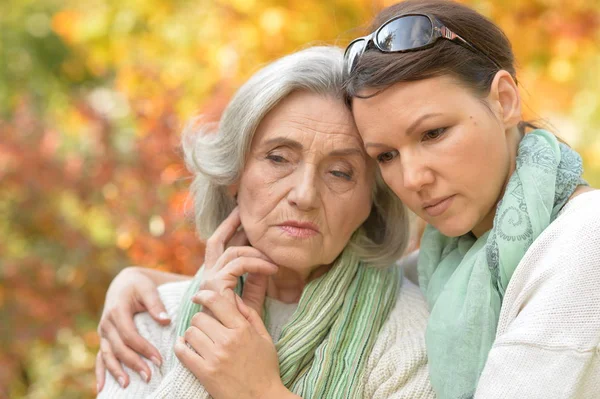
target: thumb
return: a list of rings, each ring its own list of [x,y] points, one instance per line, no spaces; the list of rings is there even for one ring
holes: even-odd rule
[[[270,335],[265,326],[263,321],[258,313],[253,309],[246,305],[240,297],[236,295],[236,301],[238,309],[242,315],[246,318],[252,327],[262,336],[271,339]]]
[[[262,315],[268,281],[268,276],[255,273],[249,273],[244,285],[242,297],[243,303],[252,309],[261,317]]]
[[[143,304],[150,314],[152,318],[156,320],[159,324],[164,325],[168,325],[171,321],[169,316],[165,309],[164,305],[159,296],[156,287],[152,287],[152,288],[140,293],[140,302]]]

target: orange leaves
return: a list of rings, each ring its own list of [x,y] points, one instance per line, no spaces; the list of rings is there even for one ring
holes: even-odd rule
[[[79,14],[75,11],[66,9],[58,12],[53,15],[51,24],[52,30],[64,40],[68,43],[73,43],[75,36],[76,25],[79,19]]]
[[[180,132],[188,119],[200,113],[206,121],[217,121],[235,89],[263,64],[312,43],[345,44],[360,33],[376,11],[395,0],[306,0],[276,1],[238,0],[175,2],[160,0],[134,1],[59,1],[41,0],[34,2],[11,2],[12,11],[0,20],[8,71],[0,68],[0,124],[0,290],[1,321],[10,327],[0,332],[0,347],[7,347],[11,354],[0,353],[0,385],[14,387],[13,397],[38,394],[45,397],[93,396],[93,376],[89,359],[98,348],[94,332],[106,289],[113,276],[129,264],[192,274],[202,262],[203,248],[193,229],[193,204],[187,193],[191,179],[182,162],[179,146]],[[560,129],[558,133],[579,146],[585,161],[587,180],[600,186],[600,87],[598,39],[600,35],[600,4],[583,0],[544,2],[537,1],[463,0],[499,23],[512,41],[519,64],[528,118],[547,117]]]

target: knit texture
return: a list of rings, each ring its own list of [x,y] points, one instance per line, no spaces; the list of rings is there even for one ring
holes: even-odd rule
[[[496,338],[479,381],[475,397],[483,399],[518,398],[537,399],[600,398],[600,190],[578,195],[568,203],[558,217],[531,246],[517,268],[507,289],[499,319]]]
[[[382,399],[386,398],[427,399],[435,397],[428,378],[424,333],[428,314],[423,296],[415,285],[404,279],[392,310],[380,331],[370,354],[365,363],[365,370],[358,384],[360,384],[364,398]],[[186,281],[165,284],[159,287],[159,293],[173,322],[168,326],[160,326],[146,313],[137,314],[133,319],[142,336],[157,346],[166,363],[159,368],[149,361],[145,361],[152,371],[152,378],[149,385],[142,381],[138,374],[125,367],[130,377],[130,385],[123,390],[108,372],[105,386],[99,397],[103,399],[136,398],[194,398],[205,397],[206,391],[192,373],[181,364],[173,353],[173,347],[177,333],[176,328],[179,304],[190,282]],[[271,336],[275,338],[292,316],[295,306],[268,303],[267,307],[272,313],[266,326]]]

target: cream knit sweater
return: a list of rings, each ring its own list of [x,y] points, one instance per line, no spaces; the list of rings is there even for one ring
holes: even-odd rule
[[[383,399],[388,398],[434,398],[435,396],[429,383],[424,338],[424,333],[428,314],[425,301],[418,287],[404,278],[395,306],[380,333],[366,365],[363,381],[363,390],[365,398]],[[107,373],[105,386],[98,398],[197,398],[206,396],[205,390],[192,373],[182,365],[173,353],[173,346],[175,342],[178,307],[189,281],[164,284],[159,287],[159,293],[172,321],[169,326],[161,327],[146,313],[137,314],[133,319],[140,334],[156,346],[164,359],[163,365],[159,368],[147,361],[152,373],[151,382],[145,383],[138,374],[125,367],[130,377],[130,385],[123,390],[113,377]],[[270,299],[267,303],[271,317],[267,328],[275,342],[279,337],[281,329],[295,310],[295,306],[286,305]]]
[[[479,382],[475,397],[485,399],[505,398],[550,399],[577,398],[600,398],[600,189],[577,196],[565,206],[558,217],[538,238],[528,250],[518,266],[507,288],[500,314],[496,338]]]

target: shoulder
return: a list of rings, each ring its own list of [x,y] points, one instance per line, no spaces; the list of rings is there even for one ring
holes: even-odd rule
[[[394,307],[382,329],[368,359],[365,372],[365,397],[378,398],[424,398],[435,397],[429,381],[425,343],[425,331],[427,323],[428,313],[426,302],[419,288],[407,279],[404,278]]]
[[[564,207],[559,216],[538,238],[531,246],[519,264],[508,286],[501,311],[498,329],[499,338],[504,332],[503,340],[511,341],[522,340],[561,346],[569,342],[583,349],[597,345],[597,332],[600,328],[600,191],[596,190],[579,195],[573,199]],[[578,337],[571,336],[575,329]],[[526,329],[514,328],[527,325]]]
[[[594,397],[599,381],[600,359],[597,354],[600,347],[600,231],[600,190],[579,194],[564,207],[559,216],[538,238],[531,246],[516,269],[507,289],[502,305],[496,338],[479,381],[476,397]]]
[[[426,301],[420,289],[412,282],[408,278],[403,278],[401,284],[395,304],[379,334],[376,345],[393,345],[394,342],[409,338],[419,340],[423,337],[429,315]]]
[[[160,285],[158,288],[159,295],[170,317],[173,319],[176,313],[184,295],[190,285],[192,281],[187,279],[186,281],[182,281],[172,282]]]
[[[568,202],[558,216],[533,243],[524,256],[516,270],[512,280],[532,274],[539,274],[554,268],[557,273],[571,274],[576,270],[590,263],[585,261],[600,262],[600,211],[600,190],[594,190],[577,196]],[[567,265],[556,261],[560,260],[568,260]]]

